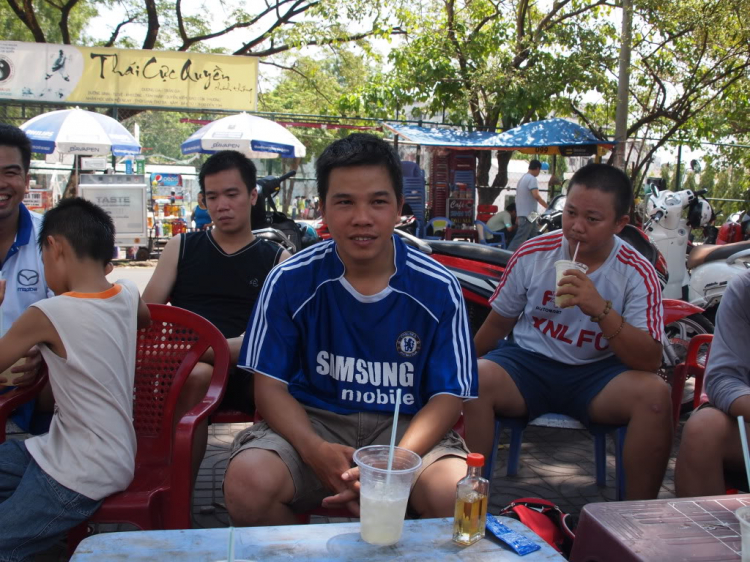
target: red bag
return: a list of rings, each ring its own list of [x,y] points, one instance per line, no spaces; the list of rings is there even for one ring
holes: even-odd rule
[[[498,515],[515,518],[528,527],[550,545],[567,558],[570,554],[575,536],[576,518],[563,512],[556,504],[540,498],[521,498],[514,501],[500,511]]]

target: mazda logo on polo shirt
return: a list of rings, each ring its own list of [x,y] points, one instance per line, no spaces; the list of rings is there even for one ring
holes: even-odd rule
[[[17,277],[17,281],[18,285],[25,287],[33,286],[37,284],[39,280],[39,274],[37,271],[29,269],[23,269],[18,272]]]

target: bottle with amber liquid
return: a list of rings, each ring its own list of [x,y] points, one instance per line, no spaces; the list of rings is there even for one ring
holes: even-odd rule
[[[486,517],[489,492],[489,481],[481,476],[482,468],[484,464],[484,455],[472,453],[467,456],[467,475],[457,483],[456,501],[454,517],[453,542],[461,545],[468,546],[473,544],[485,536]]]

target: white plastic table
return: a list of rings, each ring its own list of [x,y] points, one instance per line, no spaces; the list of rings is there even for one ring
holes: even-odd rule
[[[564,558],[520,522],[500,516],[500,521],[512,529],[522,533],[541,546],[541,550],[521,557],[490,535],[469,547],[461,547],[451,542],[453,519],[406,520],[402,537],[396,545],[385,547],[371,546],[360,539],[359,522],[247,528],[235,528],[235,560],[271,561],[294,560],[356,561],[411,560],[530,562],[564,562]],[[229,528],[161,531],[140,531],[97,534],[82,541],[73,556],[72,562],[106,561],[150,562],[161,560],[187,562],[211,562],[226,560]]]

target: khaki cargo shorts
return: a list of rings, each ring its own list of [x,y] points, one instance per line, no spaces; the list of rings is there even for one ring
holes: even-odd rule
[[[266,422],[259,422],[244,430],[235,437],[232,447],[229,462],[242,451],[257,448],[276,452],[286,465],[292,477],[296,493],[290,506],[295,512],[305,512],[319,507],[325,497],[332,495],[321,483],[312,469],[305,465],[300,456],[288,441],[271,429]],[[386,445],[390,443],[393,415],[384,413],[366,412],[344,415],[306,406],[304,406],[315,432],[326,441],[356,448],[372,445]],[[451,456],[466,458],[469,452],[463,440],[456,432],[451,430],[437,445],[422,458],[422,464],[416,475],[415,482],[426,468],[441,458]],[[397,442],[402,438],[413,416],[409,415],[400,415],[397,433]]]

